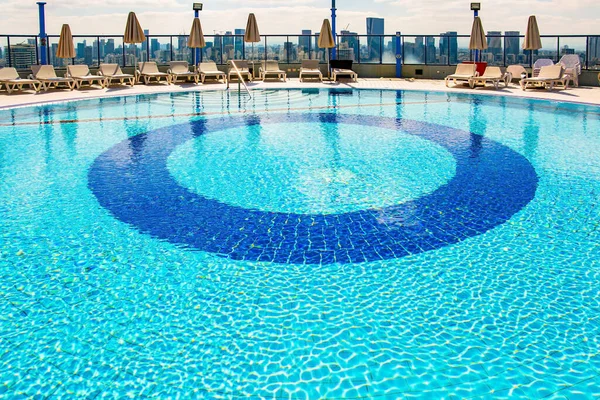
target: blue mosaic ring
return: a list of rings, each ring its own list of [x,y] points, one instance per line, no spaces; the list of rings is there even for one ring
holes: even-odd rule
[[[154,237],[181,245],[237,260],[303,264],[357,263],[397,258],[441,248],[483,233],[507,221],[534,198],[538,182],[535,170],[525,157],[505,146],[482,136],[453,128],[419,121],[365,115],[315,114],[291,113],[260,116],[222,117],[166,127],[132,137],[112,147],[97,158],[89,170],[89,187],[102,205],[117,218]],[[167,170],[167,159],[176,147],[187,141],[208,133],[231,128],[273,123],[339,123],[391,129],[415,135],[438,144],[450,152],[456,160],[456,174],[450,181],[433,192],[414,200],[388,207],[325,215],[270,212],[233,206],[201,196],[180,185]]]

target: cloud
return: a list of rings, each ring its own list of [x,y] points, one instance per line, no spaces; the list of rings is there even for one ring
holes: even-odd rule
[[[176,0],[57,0],[47,5],[48,33],[58,34],[63,23],[69,23],[74,34],[121,34],[124,29],[127,11],[135,10],[144,29],[149,29],[152,34],[177,34],[189,31],[193,14],[189,3]],[[349,30],[364,34],[366,30],[366,16],[385,17],[386,34],[393,34],[397,31],[407,34],[437,34],[450,30],[465,34],[470,32],[472,16],[464,0],[449,0],[442,2],[438,0],[373,0],[366,2],[344,0],[338,2],[338,30],[349,26]],[[324,0],[222,0],[201,12],[201,19],[205,33],[210,34],[214,31],[227,31],[245,27],[248,13],[255,12],[262,34],[297,34],[303,29],[318,30],[323,19],[330,16],[329,2]],[[485,30],[501,31],[512,30],[524,31],[530,13],[537,15],[542,34],[598,34],[597,17],[600,13],[600,6],[597,0],[570,0],[567,5],[565,0],[483,0],[481,14]],[[3,0],[3,12],[0,17],[3,33],[30,34],[37,32],[37,7],[20,0]]]

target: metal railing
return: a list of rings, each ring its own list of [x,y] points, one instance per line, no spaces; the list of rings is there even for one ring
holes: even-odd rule
[[[365,35],[345,34],[337,36],[337,59],[350,59],[359,64],[395,64],[398,58],[403,65],[452,65],[473,59],[473,54],[468,49],[469,36],[450,33],[436,35],[399,35],[401,48],[397,48],[397,35]],[[154,61],[161,65],[166,65],[171,61],[188,61],[192,65],[194,49],[187,48],[187,35],[148,35],[146,42],[136,45],[123,45],[123,35],[74,35],[76,58],[67,61],[71,64],[85,64],[95,68],[101,63],[117,63],[124,67],[133,65],[136,59]],[[232,59],[252,60],[256,61],[275,60],[287,64],[299,64],[302,59],[318,59],[325,64],[327,49],[318,48],[318,35],[263,35],[259,43],[252,45],[243,42],[243,35],[205,35],[207,46],[200,51],[200,61],[214,61],[218,64],[225,64]],[[565,54],[579,54],[583,69],[600,70],[600,35],[542,35],[543,48],[533,53],[521,50],[524,35],[516,35],[490,33],[487,37],[489,49],[481,52],[481,59],[491,65],[505,66],[513,64],[531,65],[537,58],[549,58],[556,62]],[[0,35],[0,66],[11,66],[21,69],[29,69],[32,64],[39,63],[41,51],[46,51],[49,62],[57,67],[65,67],[65,61],[56,57],[59,35],[48,35],[47,46],[42,48],[40,39],[35,35]]]
[[[233,67],[236,72],[236,73],[238,80],[238,93],[242,93],[241,92],[240,82],[243,85],[250,99],[252,99],[252,96],[249,89],[244,81],[243,77],[234,60],[230,60],[230,63]],[[230,85],[230,79],[227,79],[227,89],[229,89]]]

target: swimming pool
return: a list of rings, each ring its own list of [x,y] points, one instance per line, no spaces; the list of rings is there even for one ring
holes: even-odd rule
[[[310,89],[255,91],[251,100],[234,92],[203,92],[120,97],[0,110],[0,294],[0,393],[6,396],[106,397],[295,398],[589,398],[600,392],[600,208],[600,107],[524,99],[431,92]]]

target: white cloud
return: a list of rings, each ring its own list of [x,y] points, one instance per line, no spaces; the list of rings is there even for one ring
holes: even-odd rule
[[[62,23],[69,23],[74,34],[121,34],[124,29],[127,12],[133,9],[137,13],[143,28],[155,34],[176,34],[189,31],[193,14],[189,3],[176,0],[55,0],[47,5],[48,33],[58,34]],[[360,34],[365,34],[365,17],[385,17],[386,33],[391,34],[398,30],[406,34],[436,34],[450,30],[465,34],[469,34],[473,16],[468,9],[468,3],[461,0],[449,0],[442,2],[438,0],[374,0],[368,1],[338,0],[338,30],[346,27]],[[301,29],[318,30],[323,19],[330,17],[329,0],[222,0],[217,1],[205,1],[205,10],[200,14],[205,34],[245,27],[248,13],[255,12],[262,34],[298,34]],[[600,13],[600,4],[595,0],[554,0],[483,0],[481,16],[486,30],[525,30],[529,14],[536,14],[542,34],[599,34],[597,18]],[[37,9],[35,4],[14,0],[3,0],[3,12],[0,18],[3,33],[28,34],[37,32]]]

